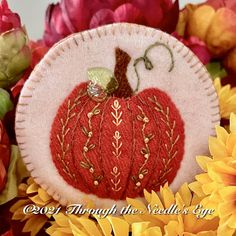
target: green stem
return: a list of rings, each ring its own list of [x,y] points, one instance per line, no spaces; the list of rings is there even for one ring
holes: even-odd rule
[[[140,83],[140,76],[137,69],[137,65],[141,62],[144,62],[145,68],[148,70],[152,70],[154,67],[151,61],[148,57],[148,54],[153,48],[161,46],[165,48],[166,48],[169,53],[171,58],[171,62],[170,67],[168,71],[169,72],[171,72],[173,70],[174,66],[174,56],[172,51],[166,44],[158,42],[156,42],[148,47],[145,51],[144,56],[137,58],[134,62],[134,67],[137,78],[137,85],[135,90],[134,91],[135,94],[139,89]]]

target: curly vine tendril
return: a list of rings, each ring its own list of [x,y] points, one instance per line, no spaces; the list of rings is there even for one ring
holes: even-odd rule
[[[135,94],[139,89],[140,83],[140,76],[137,69],[137,65],[141,62],[144,62],[145,68],[148,70],[152,70],[154,68],[153,64],[149,58],[148,57],[148,53],[154,48],[161,46],[168,50],[169,53],[171,58],[171,64],[168,72],[171,72],[173,70],[174,66],[174,58],[172,50],[165,44],[164,43],[156,42],[148,47],[145,51],[144,55],[143,56],[138,58],[135,60],[133,65],[135,70],[136,75],[138,80],[137,81],[137,85],[135,90],[134,91]]]

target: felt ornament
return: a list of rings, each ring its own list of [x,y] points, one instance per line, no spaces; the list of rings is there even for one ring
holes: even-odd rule
[[[62,41],[52,48],[32,73],[22,91],[17,109],[16,124],[17,139],[23,157],[28,169],[37,182],[51,195],[63,205],[84,202],[88,199],[94,200],[99,207],[108,207],[115,203],[119,206],[123,206],[125,197],[139,198],[143,196],[143,190],[158,191],[161,186],[168,182],[171,188],[176,189],[184,182],[191,181],[198,171],[195,155],[207,153],[207,141],[209,135],[214,135],[214,127],[220,121],[218,99],[209,75],[204,67],[194,54],[180,42],[176,39],[160,31],[145,27],[131,24],[115,24],[84,32],[73,35]]]

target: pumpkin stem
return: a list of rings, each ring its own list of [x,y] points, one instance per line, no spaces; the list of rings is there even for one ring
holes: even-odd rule
[[[173,53],[169,47],[165,44],[164,43],[156,42],[148,47],[145,51],[144,56],[137,58],[134,62],[134,66],[133,64],[135,71],[136,75],[138,80],[137,79],[137,84],[136,88],[134,92],[136,93],[139,89],[140,83],[140,76],[137,69],[137,65],[141,62],[144,62],[145,68],[148,70],[152,70],[154,67],[151,61],[148,57],[148,54],[153,48],[161,46],[168,50],[169,53],[171,58],[171,64],[169,69],[168,72],[171,72],[173,70],[174,66],[174,58]]]
[[[115,77],[118,82],[119,85],[118,88],[111,94],[117,97],[121,97],[125,98],[130,97],[133,95],[133,91],[130,85],[126,75],[127,71],[128,64],[130,63],[131,59],[131,57],[124,51],[119,48],[116,48],[115,52],[116,56],[116,63],[114,73]]]

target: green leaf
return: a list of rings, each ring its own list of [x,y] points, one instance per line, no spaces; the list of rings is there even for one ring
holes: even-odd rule
[[[112,71],[106,68],[98,67],[94,67],[96,68],[91,68],[87,71],[89,82],[90,80],[93,84],[98,85],[106,92],[109,94],[116,90],[118,87],[118,81],[116,80]]]
[[[1,88],[0,89],[0,119],[2,120],[7,112],[11,111],[14,107],[14,106],[10,98],[10,97],[9,93],[5,90]]]
[[[225,69],[221,66],[220,62],[214,62],[207,64],[206,67],[211,76],[213,80],[216,78],[222,78],[227,76],[227,73]]]
[[[8,169],[7,182],[5,188],[0,194],[0,205],[5,203],[17,197],[18,193],[18,186],[24,178],[29,176],[29,174],[23,162],[18,146],[12,145],[11,148],[11,155],[10,164]]]

